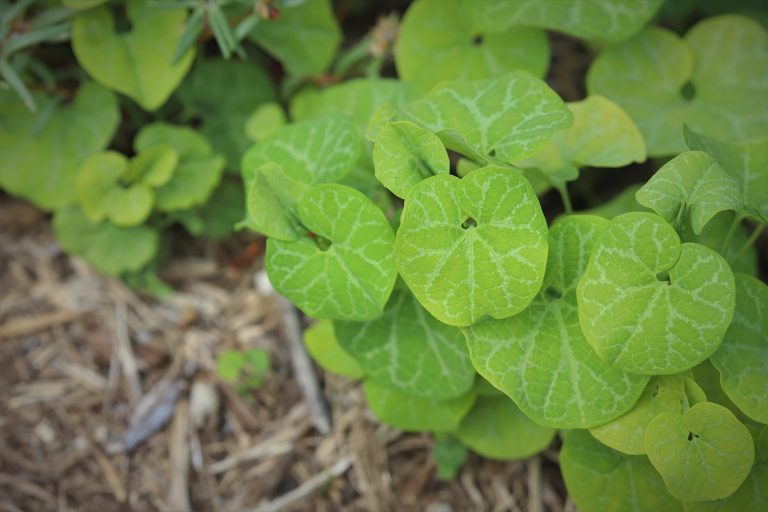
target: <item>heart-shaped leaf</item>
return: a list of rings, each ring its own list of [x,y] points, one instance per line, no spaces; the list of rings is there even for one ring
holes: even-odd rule
[[[269,53],[282,62],[289,74],[298,76],[319,74],[330,64],[341,41],[342,34],[334,15],[332,7],[328,0],[310,0],[312,1],[286,3],[279,8],[279,16],[273,19],[261,20],[254,28],[249,37],[259,44]]]
[[[498,78],[465,82],[450,82],[437,87],[422,99],[406,106],[405,113],[439,136],[447,147],[473,159],[482,161],[491,157],[507,163],[522,159],[532,154],[544,145],[556,131],[568,127],[572,122],[572,115],[559,96],[542,81],[527,72],[519,71]]]
[[[684,503],[684,512],[762,512],[768,508],[768,463],[760,462],[755,464],[743,484],[732,494],[724,499],[705,502]]]
[[[645,138],[649,156],[661,156],[685,151],[681,127],[686,124],[696,131],[722,140],[737,141],[763,135],[768,131],[768,85],[761,67],[754,64],[768,60],[768,32],[757,22],[744,16],[724,15],[706,19],[698,23],[682,39],[672,32],[661,28],[649,28],[624,43],[605,49],[591,66],[587,79],[589,94],[603,94],[619,104],[634,120]]]
[[[581,332],[576,301],[576,286],[587,263],[594,241],[609,223],[605,219],[589,216],[568,216],[554,225],[550,231],[547,269],[541,290],[526,310],[510,318],[478,322],[465,330],[472,361],[479,373],[512,398],[525,414],[539,424],[559,428],[585,428],[601,424],[629,410],[637,400],[649,377],[630,374],[603,361],[594,351]]]
[[[669,494],[660,476],[645,456],[628,456],[613,450],[600,443],[584,430],[568,431],[563,437],[563,444],[560,454],[560,466],[569,495],[582,512],[626,511],[631,512],[663,511],[668,512],[682,511],[682,504]]]
[[[689,401],[685,384],[693,393],[695,401],[704,401],[707,397],[691,377],[685,374],[653,377],[649,382],[639,400],[630,411],[616,419],[600,426],[590,429],[591,434],[605,445],[618,451],[632,455],[642,455],[646,453],[644,441],[644,433],[647,426],[653,418],[664,412],[681,412],[686,408]]]
[[[139,154],[146,152],[158,147],[169,146],[178,153],[179,160],[171,179],[156,190],[156,205],[159,210],[167,212],[186,209],[203,204],[208,200],[221,179],[225,163],[224,158],[213,153],[211,146],[201,135],[191,128],[176,126],[160,122],[144,126],[134,141],[134,145]]]
[[[242,171],[247,187],[253,179],[257,169],[263,165],[270,162],[278,164],[289,178],[310,185],[317,183],[336,182],[346,175],[357,161],[360,154],[360,139],[350,119],[341,115],[331,115],[287,125],[265,140],[252,146],[243,157]]]
[[[711,156],[706,153],[698,151],[690,151],[681,154],[662,166],[636,194],[637,202],[654,210],[669,223],[681,230],[686,213],[690,215],[690,219],[695,233],[700,234],[704,226],[718,213],[725,210],[738,211],[741,205],[740,191],[735,180],[723,170]]]
[[[736,274],[736,304],[733,320],[720,347],[711,357],[711,361],[721,374],[720,382],[728,397],[748,416],[762,423],[768,423],[768,314],[768,285],[757,279],[741,274]]]
[[[329,320],[321,320],[304,331],[304,342],[308,351],[317,364],[330,373],[354,379],[360,379],[366,374],[356,360],[340,346],[334,333],[333,323]]]
[[[59,242],[66,251],[82,257],[94,268],[107,274],[118,275],[123,273],[139,271],[152,260],[157,252],[159,243],[158,232],[145,226],[122,228],[108,222],[92,223],[78,207],[67,207],[56,210],[53,220],[53,227]]]
[[[574,117],[573,124],[567,128],[555,133],[550,141],[540,150],[530,157],[515,164],[525,168],[533,167],[542,171],[553,185],[560,186],[566,181],[574,180],[578,177],[579,169],[587,166],[612,168],[625,166],[635,162],[641,162],[646,159],[645,142],[631,118],[617,105],[604,97],[595,95],[581,101],[567,104]]]
[[[127,32],[117,32],[114,15],[107,5],[79,13],[74,19],[72,29],[72,46],[78,61],[87,72],[98,82],[133,99],[143,108],[150,111],[157,109],[164,103],[186,74],[194,59],[194,48],[189,49],[174,65],[173,59],[176,48],[183,31],[187,14],[185,9],[177,9],[154,6],[147,0],[128,0],[125,11],[132,28]]]
[[[368,323],[346,322],[335,322],[334,327],[340,345],[360,363],[368,379],[389,388],[409,395],[438,401],[456,397],[465,393],[472,387],[475,375],[463,335],[458,329],[440,323],[424,310],[406,289],[394,291],[382,316]]]
[[[296,240],[304,234],[303,230],[293,211],[295,207],[306,191],[308,187],[302,183],[287,177],[279,165],[272,163],[268,163],[261,166],[256,172],[253,178],[247,199],[248,217],[244,225],[269,237],[276,239],[290,241]]]
[[[553,4],[536,0],[463,0],[468,13],[480,24],[499,30],[512,26],[526,26],[539,27],[562,32],[584,39],[613,43],[626,39],[642,28],[655,14],[663,0],[637,0],[627,3],[619,3],[602,0],[570,0],[565,8],[553,8]]]
[[[450,400],[439,402],[404,394],[382,386],[367,379],[364,383],[364,390],[367,402],[372,411],[381,422],[396,428],[411,432],[429,431],[434,432],[451,432],[457,429],[463,417],[468,413],[476,399],[476,395],[472,392]]]
[[[321,184],[313,187],[304,194],[294,211],[296,218],[308,230],[305,235],[294,241],[283,241],[272,238],[268,240],[265,265],[275,289],[312,317],[359,321],[371,320],[381,314],[394,286],[396,276],[393,233],[385,216],[372,202],[359,192],[341,185]]]
[[[418,0],[408,8],[401,25],[395,49],[395,59],[399,76],[404,80],[415,84],[420,90],[427,91],[441,82],[448,80],[463,81],[497,77],[514,70],[524,70],[543,77],[548,67],[550,54],[547,36],[543,30],[519,26],[513,28],[488,26],[475,22],[470,9],[464,6],[460,0]]]
[[[451,175],[434,176],[419,183],[410,190],[401,219],[396,241],[398,270],[420,303],[437,319],[450,325],[467,326],[487,315],[496,318],[504,318],[520,312],[528,305],[540,288],[545,269],[547,253],[547,229],[540,205],[528,181],[519,172],[490,166],[472,172],[461,180]]]
[[[400,121],[385,124],[380,130],[374,146],[373,161],[376,176],[380,182],[398,197],[405,198],[409,190],[420,181],[434,175],[449,173],[449,161],[447,152],[439,138],[431,132],[412,123],[405,121]]]
[[[726,408],[710,402],[705,402],[694,405],[683,414],[676,412],[663,413],[652,420],[646,429],[645,440],[646,449],[651,462],[661,475],[670,494],[683,501],[706,501],[724,498],[737,490],[747,477],[752,467],[755,457],[753,440],[747,428]]]
[[[69,205],[75,200],[77,176],[82,163],[92,154],[105,148],[112,139],[119,120],[117,99],[110,91],[92,82],[86,82],[79,88],[73,101],[69,105],[56,106],[53,99],[34,92],[33,96],[38,106],[46,103],[50,106],[39,114],[32,113],[12,91],[0,90],[0,186],[13,194],[26,198],[45,209],[53,209]],[[47,111],[50,115],[47,120],[41,118]]]
[[[687,127],[683,127],[686,144],[692,149],[708,152],[722,168],[726,172],[735,179],[741,192],[740,198],[743,202],[743,211],[760,221],[768,222],[768,137],[760,137],[749,140],[732,143],[723,141],[695,132]]]
[[[246,134],[246,123],[250,114],[261,105],[276,100],[275,87],[269,75],[259,63],[250,61],[198,58],[192,70],[176,92],[191,116],[200,120],[199,131],[210,143],[216,152],[225,156],[228,170],[239,172],[242,156],[252,144]]]
[[[551,442],[555,435],[556,430],[538,425],[520,411],[514,403],[505,396],[479,396],[470,412],[463,419],[456,432],[456,436],[473,451],[488,458],[502,460],[523,459],[544,450]]]
[[[688,243],[682,244],[673,228],[656,215],[645,213],[630,213],[614,218],[594,249],[577,291],[579,317],[584,335],[599,355],[608,362],[630,372],[651,375],[678,373],[690,368],[710,356],[720,344],[733,315],[734,301],[734,279],[728,263],[715,252],[698,244]]]

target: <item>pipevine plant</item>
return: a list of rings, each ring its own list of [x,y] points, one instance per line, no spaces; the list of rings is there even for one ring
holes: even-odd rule
[[[321,366],[340,375],[361,380],[369,406],[381,421],[404,430],[434,432],[440,473],[450,477],[465,458],[460,445],[491,459],[519,459],[544,451],[558,434],[562,439],[560,465],[571,497],[582,510],[762,510],[768,503],[768,287],[758,279],[754,242],[768,220],[768,80],[758,62],[768,62],[768,34],[759,23],[740,15],[717,16],[699,22],[682,38],[663,28],[643,28],[661,4],[657,1],[631,2],[579,1],[566,16],[546,2],[458,1],[417,0],[406,11],[393,54],[400,79],[358,78],[325,88],[307,87],[291,98],[288,124],[277,123],[244,155],[242,170],[248,193],[246,226],[268,236],[265,266],[275,289],[319,321],[305,333],[307,348]],[[550,59],[546,28],[599,43],[602,48],[588,72],[586,99],[565,103],[543,80]],[[568,185],[595,168],[622,168],[650,157],[664,157],[648,182],[593,210],[573,212]],[[562,197],[564,213],[548,223],[539,198],[552,188]]]
[[[316,321],[305,333],[306,348],[327,371],[361,381],[369,406],[381,421],[406,431],[434,433],[439,477],[455,476],[469,450],[496,460],[534,456],[561,438],[559,462],[571,498],[582,510],[761,511],[768,507],[768,286],[760,278],[755,242],[768,222],[768,37],[757,17],[718,12],[678,31],[648,25],[654,18],[691,19],[684,6],[661,0],[571,0],[566,7],[536,0],[415,0],[398,26],[396,17],[383,18],[367,37],[338,53],[342,32],[328,0],[63,0],[63,7],[46,1],[0,2],[0,144],[0,187],[52,212],[59,243],[100,270],[157,290],[162,286],[153,276],[174,223],[199,236],[226,235],[235,223],[267,236],[265,265],[273,287]],[[596,55],[586,75],[586,94],[567,103],[546,81],[552,50],[548,29],[582,41]],[[596,168],[609,168],[635,182],[606,203],[598,199]],[[284,78],[277,88],[263,66],[268,56],[279,61]],[[197,51],[210,38],[223,58]]]

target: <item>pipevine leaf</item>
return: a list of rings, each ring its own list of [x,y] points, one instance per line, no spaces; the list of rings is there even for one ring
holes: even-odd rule
[[[238,179],[230,179],[224,178],[214,190],[204,205],[187,210],[172,212],[170,217],[182,224],[187,231],[194,236],[212,239],[220,239],[231,235],[235,228],[235,224],[242,220],[245,214],[245,197],[242,181]]]
[[[721,499],[735,492],[748,476],[755,458],[753,439],[745,426],[725,407],[709,402],[705,402],[694,405],[683,414],[676,412],[663,413],[650,422],[645,433],[645,444],[649,458],[664,480],[669,493],[682,501],[690,502]]]
[[[514,403],[505,396],[479,396],[471,410],[462,420],[455,435],[473,451],[487,458],[501,460],[522,459],[544,450],[551,442],[555,435],[556,430],[538,425],[520,411]]]
[[[487,315],[496,318],[504,318],[522,311],[539,291],[544,274],[547,254],[546,222],[537,199],[529,183],[520,173],[491,166],[472,172],[461,180],[451,175],[436,175],[419,183],[408,193],[396,241],[398,270],[420,303],[441,322],[451,325],[468,326]]]
[[[360,140],[352,122],[342,115],[330,115],[285,126],[263,141],[252,146],[243,157],[242,172],[247,186],[249,186],[257,171],[263,164],[271,162],[278,164],[289,178],[310,185],[317,183],[338,181],[352,169],[360,154]]]
[[[413,396],[438,401],[456,397],[465,393],[472,387],[475,375],[463,335],[459,330],[441,323],[424,310],[407,290],[403,289],[394,292],[381,316],[367,323],[335,321],[334,326],[339,344],[360,363],[368,379],[388,388]]]
[[[726,211],[714,216],[705,226],[699,235],[693,235],[691,229],[684,230],[682,234],[687,235],[686,241],[699,243],[719,252],[729,263],[733,271],[755,276],[757,272],[757,252],[754,246],[749,247],[746,251],[741,252],[741,248],[748,242],[748,233],[744,224],[739,225],[732,234],[731,242],[724,252],[722,246],[733,224],[735,212]]]
[[[704,151],[710,154],[723,170],[736,180],[740,193],[740,199],[744,202],[741,210],[760,221],[768,221],[768,137],[760,137],[733,143],[716,139],[693,131],[686,126],[683,131],[686,143],[691,149]]]
[[[207,140],[191,128],[157,122],[143,127],[134,141],[135,150],[140,154],[158,147],[169,146],[177,152],[179,160],[171,179],[156,189],[156,206],[158,210],[167,212],[186,209],[203,204],[207,201],[220,181],[224,168],[225,162],[223,157],[215,154]]]
[[[269,237],[281,240],[292,241],[296,240],[303,235],[303,231],[293,211],[308,187],[302,183],[287,177],[279,165],[272,163],[266,163],[257,170],[252,181],[247,198],[248,217],[244,224],[250,228],[260,232]]]
[[[463,417],[468,413],[475,401],[476,396],[472,391],[459,397],[440,402],[416,397],[389,389],[369,380],[364,380],[364,391],[369,407],[381,422],[399,429],[411,432],[429,431],[434,432],[451,432],[457,429]]]
[[[706,19],[698,23],[682,39],[670,31],[658,27],[649,28],[622,44],[608,48],[601,53],[590,68],[587,78],[589,94],[603,94],[617,103],[633,118],[645,138],[649,156],[661,156],[679,153],[685,150],[681,127],[686,124],[696,131],[720,139],[730,141],[743,140],[766,134],[768,130],[768,83],[764,78],[762,68],[754,63],[768,60],[768,34],[758,22],[739,15],[724,15]]]
[[[569,216],[554,224],[550,231],[547,267],[541,290],[525,311],[504,320],[487,320],[476,323],[464,330],[474,366],[489,382],[509,395],[525,414],[538,424],[558,428],[586,428],[606,422],[629,410],[637,400],[648,381],[648,377],[630,374],[603,361],[594,351],[581,332],[576,301],[576,286],[585,268],[595,240],[609,223],[605,219],[591,216]]]
[[[604,360],[629,372],[650,375],[671,374],[687,370],[710,356],[720,344],[733,316],[734,300],[734,277],[727,262],[715,252],[698,244],[681,242],[674,229],[657,216],[646,213],[630,213],[614,218],[593,250],[589,263],[577,288],[578,311],[583,333],[595,350]]]
[[[342,185],[320,184],[309,189],[298,203],[294,213],[299,221],[309,232],[295,241],[267,240],[266,267],[275,289],[312,317],[359,321],[371,320],[381,314],[394,286],[396,276],[393,233],[388,221],[381,211],[361,193]]]
[[[712,363],[720,373],[720,382],[726,394],[746,415],[761,423],[768,424],[768,314],[768,286],[759,280],[743,274],[736,274],[736,304],[733,320],[720,347],[710,358]]]
[[[639,203],[654,210],[669,223],[679,230],[683,225],[684,217],[689,213],[694,233],[700,234],[704,226],[718,213],[725,210],[737,211],[741,205],[740,193],[736,181],[722,169],[709,154],[699,151],[689,151],[679,155],[661,167],[637,193],[636,197]]]
[[[385,124],[381,129],[376,140],[373,153],[373,162],[376,176],[383,185],[398,197],[405,198],[409,190],[420,181],[434,175],[449,173],[449,159],[445,148],[439,138],[429,131],[407,121],[399,121]]]
[[[512,26],[539,27],[562,32],[581,38],[608,43],[616,43],[629,37],[642,28],[655,14],[663,0],[636,0],[632,2],[607,2],[603,0],[572,0],[561,8],[553,8],[552,4],[535,0],[463,0],[468,12],[482,25],[499,30]]]
[[[53,209],[69,205],[75,200],[77,176],[81,165],[90,155],[105,148],[111,140],[118,125],[119,117],[117,99],[110,91],[93,82],[86,82],[79,88],[73,101],[67,105],[55,107],[46,122],[41,125],[39,116],[29,110],[13,91],[0,90],[0,186],[11,193],[28,199],[43,209]],[[32,95],[38,106],[54,100],[36,92]]]
[[[78,207],[67,207],[56,210],[53,220],[53,227],[59,242],[66,251],[84,258],[92,267],[101,272],[112,275],[138,271],[150,262],[157,252],[159,241],[158,233],[147,226],[119,227],[108,222],[92,223]]]
[[[107,151],[94,154],[83,164],[77,179],[77,193],[78,201],[89,220],[95,223],[108,219],[117,226],[135,226],[145,221],[151,212],[154,201],[154,193],[151,187],[143,182],[127,183],[122,182],[122,178],[127,175],[130,168],[129,160],[121,154],[113,151]],[[170,150],[166,155],[173,157],[174,153]]]
[[[629,456],[615,451],[600,443],[586,431],[582,430],[568,431],[563,437],[563,444],[560,454],[560,466],[569,495],[581,511],[588,512],[600,512],[612,510],[634,512],[644,512],[654,510],[674,512],[682,510],[682,504],[669,494],[662,479],[646,457],[642,456]]]
[[[357,78],[321,90],[311,89],[305,89],[295,95],[291,102],[290,111],[293,118],[299,120],[330,114],[344,114],[352,119],[360,135],[364,136],[372,118],[379,108],[386,104],[396,109],[417,98],[415,91],[409,84],[398,80],[390,79],[371,79]]]
[[[330,64],[342,39],[341,29],[335,19],[329,0],[313,0],[280,7],[278,19],[261,20],[251,32],[249,37],[260,45],[284,65],[289,74],[298,76],[319,74]]]
[[[646,159],[645,142],[631,118],[616,104],[601,96],[594,95],[582,101],[567,104],[573,115],[573,124],[567,128],[555,133],[550,141],[532,156],[515,164],[525,168],[533,167],[545,173],[550,182],[557,186],[577,178],[579,173],[579,168],[588,166],[613,168],[626,166],[634,162],[641,162]]]
[[[247,137],[251,140],[255,142],[261,141],[274,133],[287,124],[287,120],[285,112],[282,106],[274,102],[268,102],[263,104],[252,112],[245,121],[245,132]]]
[[[763,512],[768,506],[768,462],[758,462],[752,468],[746,480],[733,494],[721,500],[702,502],[684,503],[684,512]]]
[[[517,71],[502,77],[468,82],[449,82],[436,87],[428,95],[405,108],[405,114],[439,136],[447,148],[482,162],[491,157],[507,163],[516,161],[531,155],[545,144],[556,131],[568,127],[572,122],[573,116],[557,94],[539,79],[524,71]]]
[[[304,331],[304,342],[308,351],[317,364],[330,373],[354,379],[360,379],[366,374],[355,359],[340,346],[334,332],[333,323],[329,320],[321,320]]]
[[[152,6],[148,0],[130,0],[126,6],[126,12],[131,24],[131,30],[124,33],[117,33],[114,17],[109,7],[105,6],[81,12],[75,17],[72,27],[72,46],[79,63],[95,80],[107,87],[131,97],[143,108],[150,111],[157,109],[165,102],[184,77],[194,60],[194,49],[190,48],[176,63],[172,64],[174,52],[183,31],[186,18],[186,10]]]
[[[441,436],[436,439],[432,449],[431,454],[437,468],[437,477],[441,480],[453,480],[466,460],[468,453],[468,449],[454,437],[450,436]]]
[[[199,132],[210,142],[216,152],[225,155],[227,169],[231,171],[239,171],[242,156],[252,143],[246,135],[246,123],[250,114],[261,105],[276,99],[275,86],[261,64],[249,61],[214,59],[198,59],[190,73],[178,89],[177,93],[191,117],[200,118]]]
[[[448,80],[463,81],[497,77],[514,70],[525,70],[541,77],[545,75],[549,64],[550,52],[546,33],[540,29],[524,27],[501,27],[475,22],[469,10],[458,0],[418,0],[411,5],[406,12],[400,29],[395,50],[395,61],[400,78],[413,84],[423,91],[427,91],[441,82]]]
[[[179,155],[173,147],[165,144],[158,144],[139,153],[129,161],[125,173],[120,177],[127,183],[134,183],[139,182],[154,188],[162,186],[170,181],[174,174],[179,159]]]
[[[688,398],[686,390],[686,382],[694,395],[695,402],[706,400],[706,395],[691,378],[684,373],[680,374],[654,377],[650,380],[637,403],[629,412],[607,423],[590,429],[591,434],[602,443],[611,448],[630,455],[644,455],[646,451],[644,441],[644,432],[649,422],[659,414],[666,412],[682,412]]]

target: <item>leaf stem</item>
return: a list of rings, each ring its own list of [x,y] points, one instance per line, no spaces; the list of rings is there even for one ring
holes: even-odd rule
[[[752,246],[760,235],[764,228],[768,226],[768,222],[763,222],[758,225],[747,240],[743,245],[729,261],[735,262],[739,260]]]
[[[561,184],[556,186],[557,189],[561,197],[565,210],[567,214],[573,213],[573,209],[571,199],[565,184]]]

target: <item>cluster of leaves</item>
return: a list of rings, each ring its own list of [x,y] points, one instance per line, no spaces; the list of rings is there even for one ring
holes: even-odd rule
[[[768,202],[768,83],[759,64],[768,58],[768,32],[754,20],[732,14],[698,22],[683,38],[647,24],[662,2],[573,1],[572,10],[552,10],[547,2],[416,0],[405,13],[394,54],[399,79],[358,78],[325,88],[308,87],[298,92],[270,131],[246,152],[241,169],[248,193],[246,226],[267,235],[266,269],[275,288],[318,322],[306,332],[306,347],[321,366],[340,375],[362,380],[368,404],[381,421],[407,431],[430,431],[438,437],[434,453],[442,476],[452,476],[470,449],[492,459],[524,458],[545,449],[561,431],[563,475],[574,500],[583,510],[761,510],[768,505],[768,286],[758,279],[754,241],[766,223]],[[541,80],[550,56],[545,28],[598,42],[602,48],[588,73],[586,99],[567,104]],[[664,157],[650,181],[593,210],[573,213],[568,188],[586,167],[624,168],[649,156]],[[538,197],[553,188],[563,198],[565,213],[548,224]]]
[[[172,225],[180,225],[195,236],[226,237],[245,216],[244,193],[238,174],[241,155],[253,141],[246,127],[252,113],[278,96],[274,82],[265,70],[267,54],[274,56],[297,78],[321,72],[333,57],[342,37],[328,2],[295,0],[270,1],[252,0],[160,1],[150,0],[0,0],[0,114],[0,188],[53,212],[55,232],[63,248],[89,262],[94,268],[159,293],[168,290],[153,275],[159,260],[165,256]],[[197,48],[208,39],[215,39],[223,58],[202,55]],[[240,60],[225,60],[236,53]]]
[[[234,385],[239,394],[248,395],[262,386],[263,380],[270,368],[270,358],[268,353],[261,349],[253,348],[244,351],[226,350],[219,354],[217,360],[217,373],[219,378]]]

